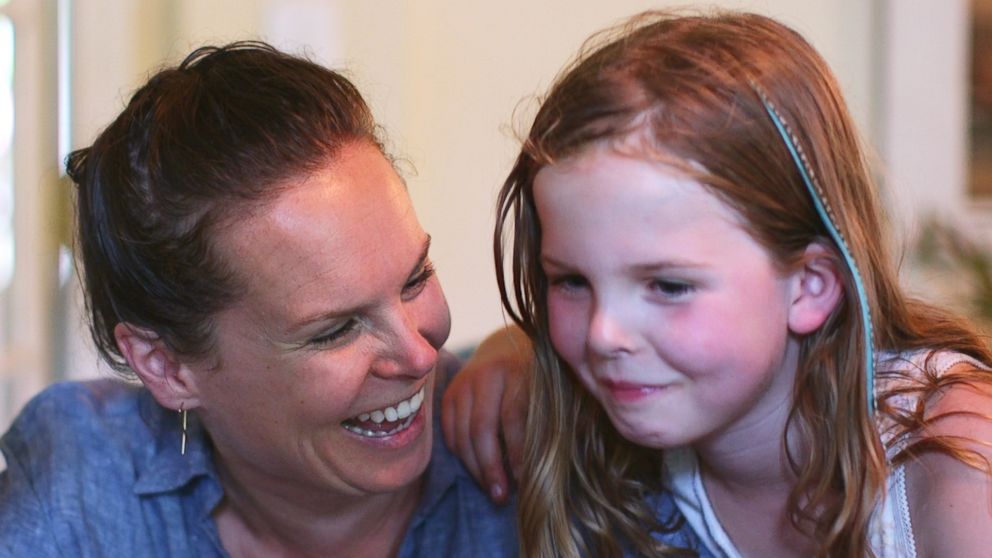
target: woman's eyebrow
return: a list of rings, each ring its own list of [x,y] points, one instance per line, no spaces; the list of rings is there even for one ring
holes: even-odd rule
[[[291,325],[285,330],[285,334],[291,336],[314,323],[333,319],[354,313],[355,308],[347,308],[326,312],[321,312],[305,318]],[[428,258],[429,251],[431,243],[431,236],[427,235],[419,256],[411,271],[407,277],[412,278],[419,274]]]
[[[423,246],[420,256],[408,276],[411,278],[419,274],[427,261],[429,257],[429,251],[432,239],[431,235],[427,234]]]

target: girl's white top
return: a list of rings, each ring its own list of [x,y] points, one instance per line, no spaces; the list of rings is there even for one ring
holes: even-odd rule
[[[714,555],[721,558],[743,558],[720,523],[706,493],[695,452],[688,447],[665,452],[665,481],[686,520]],[[901,465],[890,470],[886,491],[873,514],[869,527],[871,547],[877,558],[915,558],[917,554],[906,490],[905,468]],[[899,355],[888,353],[879,355],[878,371],[883,372],[876,380],[876,393],[884,393],[922,377],[922,368],[930,351],[918,351]],[[940,376],[956,364],[964,362],[982,368],[986,367],[967,356],[950,352],[938,352],[930,361],[931,368]],[[902,449],[900,443],[893,443],[894,425],[890,419],[877,416],[876,423],[880,437],[890,460]],[[891,405],[907,410],[914,409],[918,397],[911,393],[888,399]],[[909,378],[884,373],[893,370],[903,371]]]

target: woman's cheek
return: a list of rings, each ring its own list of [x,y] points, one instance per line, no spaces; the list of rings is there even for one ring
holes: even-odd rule
[[[451,325],[450,313],[445,296],[438,280],[435,276],[430,281],[417,301],[422,314],[421,332],[435,348],[440,348],[446,341],[450,333]]]

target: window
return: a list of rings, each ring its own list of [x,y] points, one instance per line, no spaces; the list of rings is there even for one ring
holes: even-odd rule
[[[15,262],[14,227],[14,206],[13,161],[12,151],[14,126],[14,104],[13,83],[14,61],[14,24],[4,10],[8,0],[0,0],[0,419],[6,419],[5,415],[10,413],[10,388],[13,363],[9,332],[10,324],[10,288],[13,278]]]
[[[59,17],[70,1],[0,0],[0,430],[4,430],[12,417],[30,397],[52,381],[63,342],[59,328],[66,322],[58,275],[58,230],[65,219],[59,212],[59,132],[62,118],[58,85],[63,78],[60,71],[58,46],[63,43],[69,27]]]

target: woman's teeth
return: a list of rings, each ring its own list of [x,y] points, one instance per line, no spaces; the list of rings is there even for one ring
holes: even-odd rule
[[[422,404],[424,398],[425,388],[422,387],[417,393],[407,400],[402,401],[398,404],[394,406],[389,406],[382,409],[373,411],[369,413],[362,413],[357,417],[359,422],[366,422],[370,420],[378,424],[383,422],[383,420],[392,422],[400,419],[404,419],[417,412]]]
[[[346,429],[356,434],[368,437],[382,437],[395,434],[409,427],[421,406],[425,396],[425,390],[423,386],[418,392],[408,399],[391,406],[361,414],[345,421],[342,424]],[[390,424],[398,421],[403,421],[398,424]]]

